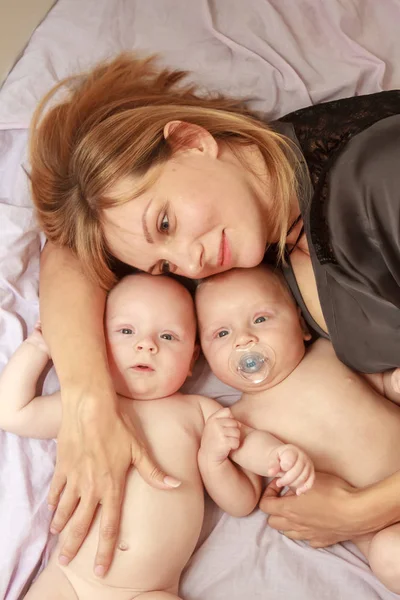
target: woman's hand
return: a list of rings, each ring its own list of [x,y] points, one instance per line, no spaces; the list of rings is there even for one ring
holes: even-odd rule
[[[59,435],[56,468],[48,498],[50,508],[57,508],[52,521],[51,529],[52,533],[59,533],[68,522],[67,534],[61,549],[59,559],[61,564],[68,564],[75,555],[85,539],[99,504],[101,505],[100,536],[95,561],[95,574],[102,577],[107,571],[111,564],[118,536],[121,507],[124,495],[125,482],[128,471],[132,464],[150,485],[162,489],[170,489],[179,486],[180,482],[162,472],[149,456],[143,442],[131,422],[115,409],[117,403],[97,396],[96,400],[86,398],[78,404],[71,401],[63,402],[63,420]]]
[[[279,498],[280,490],[277,486],[275,480],[267,487],[260,502],[260,508],[270,515],[268,519],[268,525],[282,532],[291,539],[308,541],[312,547],[325,547],[381,528],[388,524],[386,515],[378,519],[380,494],[371,487],[364,490],[356,489],[337,477],[322,473],[317,473],[313,488],[297,498],[291,491]]]

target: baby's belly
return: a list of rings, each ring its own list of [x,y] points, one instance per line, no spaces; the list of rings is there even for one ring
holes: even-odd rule
[[[106,577],[101,580],[107,586],[145,591],[170,588],[177,585],[182,571],[189,559],[196,545],[202,525],[204,508],[204,493],[194,453],[193,458],[193,467],[179,488],[165,491],[151,488],[134,469],[128,476],[116,553],[111,567]],[[88,581],[93,580],[99,581],[93,574],[93,568],[99,534],[100,518],[100,511],[98,511],[88,536],[76,557],[64,571],[67,576],[69,570]]]

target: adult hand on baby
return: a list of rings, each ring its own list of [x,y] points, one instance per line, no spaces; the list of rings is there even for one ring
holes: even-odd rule
[[[356,514],[362,514],[361,507],[355,494],[359,491],[337,477],[322,473],[317,473],[313,488],[301,497],[297,497],[290,491],[282,497],[278,496],[281,490],[275,480],[267,487],[260,502],[260,508],[269,515],[268,522],[269,526],[282,532],[288,537],[295,540],[306,540],[315,548],[328,546],[338,542],[346,540],[369,531],[368,529],[363,530]],[[356,503],[351,501],[356,498]]]
[[[75,556],[86,536],[97,509],[101,503],[100,537],[95,562],[95,572],[99,577],[106,573],[111,564],[119,530],[119,523],[126,476],[129,468],[133,465],[150,485],[162,489],[169,489],[179,486],[180,482],[162,472],[148,455],[146,448],[131,422],[115,409],[117,402],[104,397],[104,389],[102,398],[99,392],[96,399],[86,398],[81,402],[63,401],[63,419],[58,438],[58,446],[56,467],[48,499],[49,506],[57,509],[53,518],[51,529],[54,533],[60,532],[68,522],[67,534],[60,551],[60,563],[67,564]],[[104,401],[99,403],[99,397]]]
[[[309,456],[296,446],[289,444],[283,444],[273,449],[268,458],[268,476],[274,477],[278,476],[276,483],[276,487],[281,488],[287,486],[295,489],[297,496],[307,491],[312,487],[314,480],[314,466]]]
[[[233,418],[232,411],[228,408],[222,408],[217,411],[207,419],[204,429],[202,437],[200,452],[207,457],[210,462],[221,463],[225,461],[231,451],[239,448],[240,442],[240,424],[237,420]]]

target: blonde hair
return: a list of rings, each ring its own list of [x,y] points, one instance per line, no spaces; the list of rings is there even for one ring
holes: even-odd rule
[[[152,167],[160,166],[172,156],[173,150],[169,140],[163,137],[164,126],[170,121],[178,120],[202,126],[219,141],[235,144],[256,144],[264,157],[271,181],[275,201],[269,226],[272,235],[279,240],[279,258],[283,256],[292,197],[297,193],[297,171],[299,164],[289,142],[251,114],[240,101],[218,96],[201,96],[192,85],[182,85],[187,72],[158,68],[154,57],[140,59],[128,54],[123,54],[108,63],[99,65],[87,74],[68,78],[56,85],[43,99],[34,114],[31,130],[30,150],[32,195],[40,224],[48,239],[56,244],[70,248],[80,260],[85,271],[105,288],[110,288],[115,281],[112,265],[113,260],[106,243],[103,231],[104,209],[132,198],[111,198],[112,188],[122,179],[132,175],[145,176]],[[64,87],[70,88],[67,97],[44,113],[47,104]],[[136,193],[141,193],[149,184],[148,179]]]

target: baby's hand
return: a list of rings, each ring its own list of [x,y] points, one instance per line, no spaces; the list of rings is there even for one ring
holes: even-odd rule
[[[201,442],[201,452],[209,458],[212,462],[221,463],[226,460],[230,452],[239,448],[240,442],[240,424],[237,420],[233,418],[230,408],[222,408],[209,417],[205,425]]]
[[[50,352],[48,347],[44,339],[41,328],[41,322],[37,321],[35,325],[34,329],[31,334],[27,337],[26,342],[28,342],[47,354],[50,359]]]
[[[296,490],[296,495],[300,495],[310,489],[313,484],[315,475],[313,463],[307,454],[297,447],[289,444],[283,444],[273,450],[268,458],[271,463],[268,470],[268,475],[272,477],[278,476],[277,483],[279,487],[289,486]]]
[[[395,393],[399,393],[400,395],[400,368],[396,368],[392,373],[391,378],[391,384],[393,389]]]

